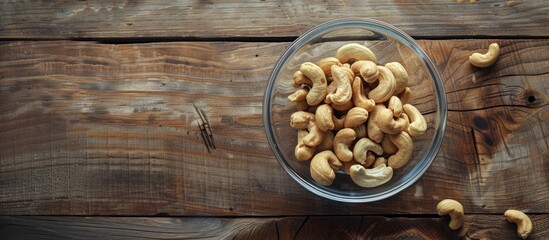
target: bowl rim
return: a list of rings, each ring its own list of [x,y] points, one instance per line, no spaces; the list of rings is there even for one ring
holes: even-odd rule
[[[356,203],[361,203],[377,201],[390,197],[406,189],[420,179],[430,166],[436,157],[440,149],[445,134],[447,121],[447,98],[442,77],[433,61],[414,39],[403,31],[388,23],[373,19],[367,18],[339,18],[322,23],[310,29],[293,41],[278,59],[269,76],[267,87],[265,91],[263,100],[262,113],[264,128],[268,143],[275,157],[279,163],[285,170],[296,182],[309,191],[321,197],[341,202]],[[422,60],[432,79],[437,101],[437,108],[439,124],[432,141],[433,143],[425,156],[413,169],[417,169],[410,178],[390,189],[372,195],[344,196],[328,191],[310,183],[293,170],[286,161],[281,150],[276,143],[274,130],[271,126],[271,104],[272,94],[276,79],[280,72],[281,68],[291,55],[311,39],[319,36],[327,31],[342,26],[358,26],[369,30],[380,31],[399,39],[400,43],[407,45]]]

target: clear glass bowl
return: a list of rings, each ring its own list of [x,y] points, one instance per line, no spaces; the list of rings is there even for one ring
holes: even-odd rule
[[[394,195],[410,186],[424,174],[435,158],[442,142],[447,118],[447,106],[446,95],[441,77],[434,63],[416,41],[402,31],[391,25],[380,21],[369,19],[337,19],[316,26],[295,40],[282,55],[276,63],[270,76],[263,103],[263,116],[265,132],[270,146],[275,156],[281,165],[295,181],[310,191],[322,197],[343,202],[368,202],[380,200]],[[296,111],[295,105],[286,98],[296,90],[292,85],[292,74],[305,62],[316,62],[325,57],[335,56],[337,49],[347,43],[359,43],[369,47],[377,57],[379,66],[394,61],[400,62],[405,68],[410,76],[408,85],[412,91],[412,98],[411,102],[424,116],[428,125],[427,133],[418,138],[414,138],[414,149],[412,159],[403,167],[394,171],[393,179],[377,188],[363,188],[356,185],[349,176],[340,171],[336,172],[336,179],[331,186],[323,186],[318,184],[311,178],[309,165],[310,161],[298,161],[294,155],[294,149],[297,142],[297,131],[289,126],[290,115]]]

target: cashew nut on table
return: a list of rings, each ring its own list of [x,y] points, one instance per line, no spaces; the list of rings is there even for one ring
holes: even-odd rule
[[[368,47],[354,43],[341,46],[333,57],[328,57],[312,62],[304,62],[293,75],[291,85],[297,89],[288,96],[289,101],[295,103],[297,111],[290,116],[290,126],[297,130],[297,143],[295,149],[295,158],[300,161],[310,161],[310,172],[312,180],[323,186],[330,186],[340,172],[348,174],[356,185],[367,188],[377,187],[390,181],[393,176],[393,171],[401,170],[411,160],[413,153],[413,138],[417,138],[427,131],[427,123],[419,110],[411,104],[412,91],[408,85],[409,76],[404,66],[398,62],[389,62],[384,65],[379,64],[375,55]]]

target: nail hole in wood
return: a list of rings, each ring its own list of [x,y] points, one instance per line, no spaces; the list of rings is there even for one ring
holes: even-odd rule
[[[528,97],[528,101],[529,103],[533,103],[537,100],[536,97],[531,95],[531,96]]]

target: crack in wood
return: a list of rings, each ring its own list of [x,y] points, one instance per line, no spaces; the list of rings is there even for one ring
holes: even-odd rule
[[[214,141],[213,134],[210,125],[206,116],[204,112],[193,104],[193,106],[195,110],[198,114],[200,118],[201,119],[196,121],[196,122],[199,128],[200,133],[205,145],[208,152],[209,153],[211,153],[211,150],[216,148]]]

